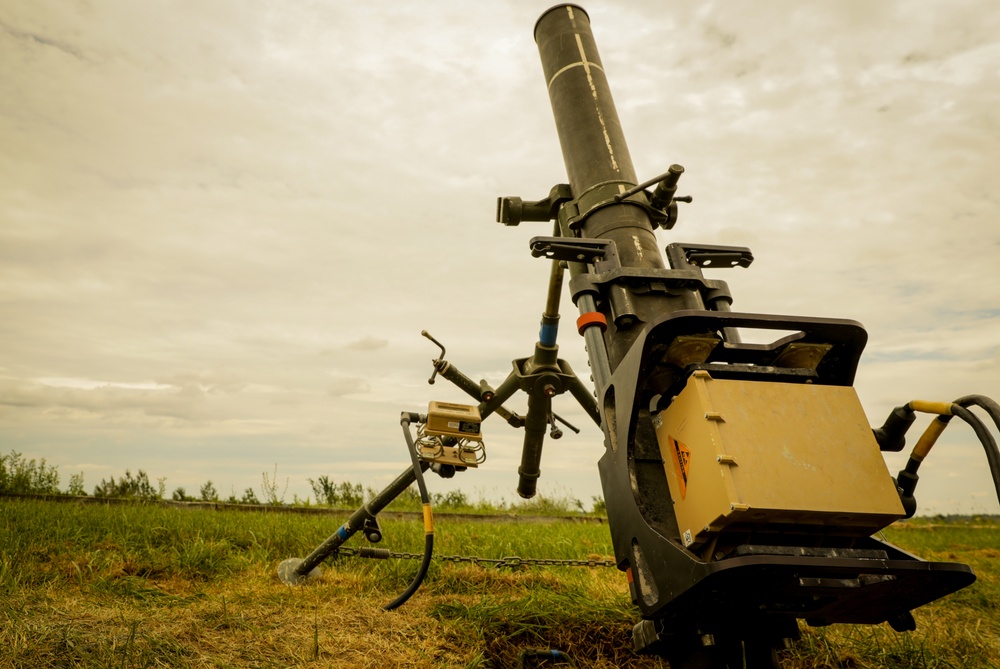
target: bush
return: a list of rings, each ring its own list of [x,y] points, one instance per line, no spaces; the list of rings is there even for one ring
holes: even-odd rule
[[[521,500],[512,508],[519,513],[545,515],[569,515],[586,511],[582,502],[574,497],[568,495],[558,496],[551,496],[540,493],[529,499]]]
[[[352,484],[347,482],[336,483],[324,474],[317,479],[308,479],[318,504],[323,504],[333,507],[347,507],[351,508],[360,506],[364,501],[364,490],[361,484]]]
[[[80,473],[71,475],[69,484],[66,491],[66,495],[81,496],[87,496],[87,492],[84,486],[84,475],[82,471]]]
[[[38,462],[33,459],[28,461],[19,453],[12,450],[9,455],[0,455],[0,492],[9,493],[34,494],[61,494],[58,487],[59,477],[56,467],[47,465],[45,458]]]
[[[153,487],[145,471],[140,469],[134,477],[129,470],[120,478],[116,481],[113,476],[107,480],[103,480],[94,488],[94,497],[112,497],[135,498],[151,500],[157,500],[162,498],[163,480],[161,479],[157,488]]]
[[[288,483],[287,476],[284,488],[280,494],[278,493],[279,487],[277,480],[277,464],[275,464],[274,471],[270,477],[266,471],[262,473],[262,483],[261,487],[262,495],[266,503],[270,505],[282,505],[284,502],[284,496],[287,491]]]
[[[430,498],[434,506],[444,509],[465,509],[470,508],[472,504],[465,493],[460,490],[453,490],[444,494],[440,493],[431,493]]]
[[[212,502],[216,502],[219,500],[218,493],[210,480],[201,486],[199,493],[201,501]]]
[[[605,499],[601,496],[592,496],[592,513],[606,515],[607,513],[607,508]]]

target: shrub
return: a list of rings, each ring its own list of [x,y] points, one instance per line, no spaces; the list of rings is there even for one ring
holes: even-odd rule
[[[211,502],[215,502],[219,500],[218,493],[210,480],[201,486],[199,493],[201,501]]]
[[[59,485],[59,476],[56,467],[47,465],[45,458],[38,462],[33,459],[27,460],[19,453],[12,450],[9,455],[0,455],[0,492],[30,494],[60,494]]]
[[[65,494],[77,496],[88,496],[84,484],[84,475],[82,471],[80,473],[71,475],[69,484]]]
[[[607,508],[605,499],[601,496],[592,496],[592,513],[607,515]]]
[[[280,495],[278,492],[279,486],[277,480],[277,464],[275,464],[273,473],[270,477],[266,471],[262,473],[262,481],[261,490],[265,503],[272,505],[282,505],[284,502],[284,496],[287,491],[288,485],[288,481],[287,476],[285,485]]]
[[[364,490],[361,484],[352,484],[348,482],[335,483],[326,474],[314,479],[308,479],[318,504],[323,504],[334,507],[358,507],[364,502]]]
[[[137,475],[133,476],[130,471],[126,470],[125,475],[116,480],[112,475],[108,480],[103,480],[94,488],[94,497],[114,497],[135,498],[151,500],[162,499],[163,479],[159,480],[157,489],[153,487],[145,471],[139,469]]]
[[[440,493],[431,493],[430,497],[434,506],[445,509],[463,509],[471,507],[472,505],[466,494],[460,490],[453,490],[444,494]]]

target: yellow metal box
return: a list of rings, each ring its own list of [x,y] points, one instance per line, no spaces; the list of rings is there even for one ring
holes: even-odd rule
[[[705,371],[696,371],[674,401],[653,419],[683,544],[698,547],[723,530],[736,524],[741,527],[807,525],[875,532],[904,515],[898,495],[853,387],[714,379]]]
[[[425,434],[437,436],[448,436],[460,439],[467,439],[477,441],[482,441],[481,428],[481,418],[478,407],[473,406],[431,401],[429,405],[425,430]]]

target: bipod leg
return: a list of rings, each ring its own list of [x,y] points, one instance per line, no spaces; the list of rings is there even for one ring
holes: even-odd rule
[[[353,535],[361,529],[390,503],[407,489],[416,479],[414,469],[410,466],[369,502],[359,507],[339,529],[303,559],[297,558],[288,558],[278,565],[278,575],[281,581],[290,585],[301,584],[319,575],[319,565]],[[430,466],[427,462],[420,462],[423,472]]]

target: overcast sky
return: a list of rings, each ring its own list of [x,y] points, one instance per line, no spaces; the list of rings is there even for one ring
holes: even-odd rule
[[[527,239],[550,231],[547,223],[505,228],[493,220],[498,195],[539,199],[566,177],[531,29],[551,1],[470,3],[34,0],[0,4],[0,447],[57,465],[64,481],[83,471],[88,490],[107,476],[140,469],[194,493],[209,478],[224,496],[259,484],[275,467],[288,499],[308,494],[307,478],[325,475],[381,487],[408,465],[398,412],[425,410],[428,400],[466,401],[449,383],[426,384],[437,349],[419,334],[426,328],[447,346],[449,359],[470,376],[498,383],[535,342],[548,268],[528,254]],[[695,198],[661,240],[750,246],[754,266],[710,275],[730,282],[737,310],[857,319],[870,337],[856,386],[872,424],[909,399],[949,400],[973,392],[1000,398],[1000,15],[991,1],[833,2],[587,2],[587,8],[638,175],[649,179],[676,162],[687,168],[679,190]],[[1000,512],[982,450],[967,427],[955,420],[922,469],[918,498],[924,513]],[[603,451],[600,433],[565,396],[555,409],[585,430],[545,444],[540,491],[589,501],[601,492],[595,463]],[[430,486],[513,500],[521,434],[493,419],[486,424],[487,461],[483,468]],[[587,369],[581,340],[568,325],[560,335],[561,353],[580,373]],[[906,456],[888,458],[894,473]]]

